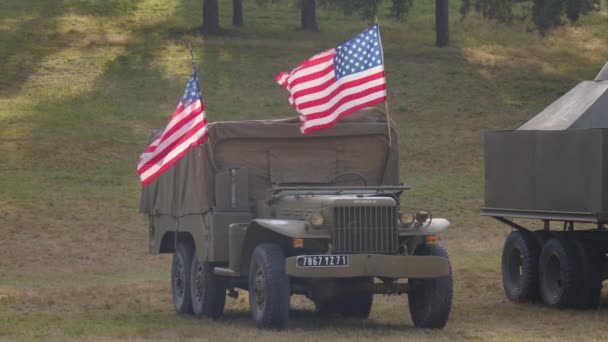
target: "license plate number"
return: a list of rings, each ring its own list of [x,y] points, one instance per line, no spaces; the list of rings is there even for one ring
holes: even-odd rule
[[[343,267],[349,265],[349,260],[347,255],[303,255],[297,257],[296,262],[297,267]]]

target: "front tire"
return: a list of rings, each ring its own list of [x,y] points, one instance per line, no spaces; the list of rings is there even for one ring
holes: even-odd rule
[[[198,317],[208,317],[213,319],[217,319],[223,314],[226,300],[226,284],[225,279],[213,274],[213,268],[209,262],[199,262],[196,255],[192,259],[191,274],[191,289],[192,307],[194,315]]]
[[[264,243],[257,246],[254,251],[251,259],[248,288],[251,313],[257,327],[261,329],[275,329],[282,330],[287,326],[289,314],[290,296],[291,294],[289,277],[285,274],[285,255],[278,245],[270,243]]]
[[[410,312],[415,326],[421,328],[442,329],[446,324],[450,313],[453,293],[452,274],[451,267],[448,275],[443,277],[426,279],[417,279],[413,278],[409,279],[410,288],[408,294]],[[447,252],[443,247],[437,244],[424,244],[415,249],[415,255],[426,256],[437,256],[449,259]]]
[[[191,266],[192,260],[194,253],[194,248],[191,242],[187,241],[180,241],[173,256],[171,273],[172,299],[176,313],[181,314],[192,314],[191,292],[190,288]]]
[[[538,298],[538,291],[539,258],[540,250],[539,244],[532,233],[525,231],[515,231],[510,233],[506,240],[503,248],[502,261],[502,270],[503,286],[506,296],[513,302],[519,303],[532,301]]]

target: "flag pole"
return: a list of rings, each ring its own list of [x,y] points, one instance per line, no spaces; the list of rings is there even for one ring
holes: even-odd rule
[[[385,111],[387,123],[388,135],[389,143],[389,147],[393,146],[392,145],[391,131],[389,107],[388,106],[388,101],[385,101]]]
[[[391,126],[391,122],[389,109],[388,102],[388,92],[387,95],[385,102],[384,100],[385,108],[385,112],[387,124],[388,137],[389,143],[389,147],[393,146],[392,145]],[[380,51],[382,60],[383,68],[385,63],[383,48],[379,25],[377,15],[375,18],[375,25],[377,25],[378,29],[378,38],[380,42]],[[386,75],[385,77],[384,75],[385,79],[386,81]]]
[[[190,43],[187,43],[189,48],[189,51],[191,56],[192,66],[194,71],[196,71],[196,65],[194,56],[192,48]],[[198,84],[198,76],[197,74],[196,80],[197,84],[199,87],[200,90],[200,84]]]
[[[210,135],[208,134],[206,139],[207,141],[209,152],[209,158],[213,168],[217,170],[214,159],[214,155],[212,145],[212,141]],[[187,44],[190,52],[193,70],[196,72],[196,64],[192,48],[190,43],[188,42]],[[200,92],[200,85],[198,79],[198,74],[197,74],[195,79],[197,83]]]

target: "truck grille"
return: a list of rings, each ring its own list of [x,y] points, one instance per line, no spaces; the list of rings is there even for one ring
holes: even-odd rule
[[[381,206],[383,207],[334,207],[334,225],[332,233],[333,253],[392,253],[398,251],[398,231],[396,225],[396,211],[395,207]]]

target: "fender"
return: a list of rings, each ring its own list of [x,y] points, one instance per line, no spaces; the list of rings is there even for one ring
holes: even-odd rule
[[[203,249],[202,242],[204,241],[203,222],[201,214],[193,214],[183,216],[178,218],[170,215],[149,215],[149,252],[152,254],[169,253],[173,253],[177,242],[182,239],[187,239],[191,240],[195,247],[199,258],[203,259]]]
[[[447,219],[441,218],[433,218],[428,225],[424,225],[418,228],[409,229],[400,233],[400,236],[417,236],[436,235],[444,231],[449,227],[450,223]]]
[[[269,230],[290,238],[325,238],[329,239],[331,237],[330,232],[321,230],[311,229],[307,229],[307,225],[306,221],[302,220],[267,219],[255,219],[250,222],[255,223],[260,226]]]

